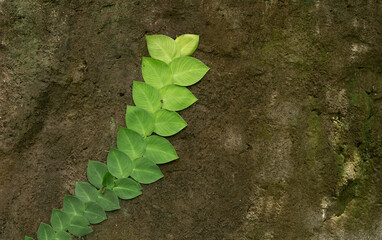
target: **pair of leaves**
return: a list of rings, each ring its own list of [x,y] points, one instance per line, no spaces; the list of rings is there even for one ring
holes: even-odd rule
[[[37,234],[37,239],[40,240],[72,240],[72,237],[65,231],[58,231],[56,232],[50,225],[43,223],[41,223],[38,229]],[[33,238],[27,237],[23,238],[26,240],[33,240]]]
[[[176,40],[164,35],[154,35],[146,36],[147,43],[147,47],[149,52],[152,57],[160,60],[166,63],[170,63],[174,59],[177,57],[191,55],[196,49],[198,45],[199,41],[199,36],[191,34],[185,34],[176,38]]]
[[[198,100],[186,87],[179,86],[172,84],[167,85],[163,87],[158,90],[148,84],[142,82],[134,81],[133,84],[133,98],[135,105],[151,113],[154,113],[158,110],[162,108],[171,111],[179,111],[184,109],[188,107]]]
[[[126,115],[126,125],[132,130],[144,137],[151,135],[152,131],[162,136],[170,136],[175,134],[182,130],[187,124],[178,113],[170,111],[163,109],[158,110],[153,114],[139,107],[127,106]]]

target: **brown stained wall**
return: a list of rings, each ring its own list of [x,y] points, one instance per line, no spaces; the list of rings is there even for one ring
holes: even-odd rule
[[[173,37],[185,33],[199,34],[201,42],[195,56],[212,68],[203,80],[190,88],[199,101],[181,114],[190,126],[170,139],[181,158],[175,162],[160,167],[166,176],[161,181],[144,187],[144,194],[135,200],[121,202],[122,210],[108,214],[108,220],[94,227],[94,233],[84,239],[95,240],[172,240],[327,239],[382,239],[382,35],[382,3],[378,1],[344,1],[304,0],[298,1],[158,0],[82,0],[64,1],[0,0],[0,239],[22,239],[25,234],[34,236],[40,221],[49,222],[52,208],[61,208],[64,194],[73,194],[75,181],[84,181],[88,160],[105,161],[108,149],[116,144],[117,128],[124,125],[125,106],[132,103],[131,90],[133,80],[142,80],[140,69],[141,57],[148,56],[144,35],[149,34],[165,34]]]

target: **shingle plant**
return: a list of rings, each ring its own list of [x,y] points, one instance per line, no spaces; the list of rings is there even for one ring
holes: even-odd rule
[[[69,195],[64,197],[63,210],[53,209],[49,225],[42,222],[38,228],[37,235],[37,240],[68,240],[73,238],[69,233],[78,237],[85,236],[93,231],[89,224],[97,224],[107,219],[105,211],[113,211],[120,208],[119,199],[132,199],[142,194],[141,184],[150,184],[162,178],[163,174],[157,165],[166,163],[178,159],[175,149],[165,137],[174,135],[188,125],[177,112],[186,108],[198,100],[186,87],[197,83],[207,72],[209,68],[199,60],[190,56],[197,48],[199,41],[199,35],[185,34],[174,39],[163,35],[152,35],[146,36],[148,50],[151,57],[142,57],[142,73],[144,82],[133,81],[133,100],[136,106],[127,106],[126,113],[126,128],[120,127],[117,136],[117,148],[111,148],[107,157],[107,164],[96,161],[89,161],[87,169],[87,177],[89,182],[76,182],[75,187],[75,196]],[[26,236],[25,240],[34,239]]]

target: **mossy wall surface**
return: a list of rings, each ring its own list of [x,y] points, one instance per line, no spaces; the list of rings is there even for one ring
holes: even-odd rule
[[[227,240],[264,239],[382,239],[381,202],[382,198],[382,4],[378,1],[326,1],[320,0],[286,1],[170,0],[166,1],[130,0],[111,1],[95,0],[58,1],[0,0],[0,239],[21,239],[25,235],[33,235],[41,221],[48,222],[52,208],[60,208],[65,194],[73,194],[75,181],[85,181],[87,160],[106,161],[107,150],[115,146],[118,127],[124,125],[125,106],[132,103],[131,87],[134,80],[142,80],[140,69],[141,58],[148,55],[144,36],[150,34],[165,34],[173,37],[186,33],[200,34],[200,44],[195,56],[211,68],[205,78],[190,89],[200,101],[181,113],[189,126],[178,135],[170,138],[181,159],[161,167],[165,177],[161,181],[144,187],[144,194],[139,198],[121,203],[122,210],[108,214],[108,221],[94,227],[94,232],[84,239],[118,240],[187,239]]]

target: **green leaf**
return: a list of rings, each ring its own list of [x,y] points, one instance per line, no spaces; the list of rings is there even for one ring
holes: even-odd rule
[[[181,56],[187,56],[192,54],[196,49],[198,45],[199,41],[199,37],[198,35],[190,34],[185,34],[178,37],[177,37],[175,41],[178,46],[180,53]]]
[[[175,160],[179,158],[174,148],[170,142],[166,139],[165,138],[153,135],[145,139],[146,143],[146,151],[144,155],[144,157],[145,157],[153,161],[154,163],[159,164],[163,164]]]
[[[131,199],[136,197],[142,194],[140,185],[137,182],[130,178],[124,178],[116,181],[116,185],[114,189],[113,190],[119,198],[124,199]]]
[[[120,209],[119,201],[117,196],[113,191],[113,190],[108,189],[104,189],[104,193],[99,193],[97,203],[106,211],[111,211],[115,210]]]
[[[197,99],[186,87],[179,86],[172,84],[171,84],[160,89],[160,93],[162,97],[163,103],[163,107],[161,108],[166,109],[172,111],[179,111],[184,109],[188,107],[198,100]]]
[[[126,115],[126,124],[128,128],[138,133],[142,136],[149,136],[153,132],[154,126],[154,119],[152,115],[152,114],[141,108],[132,106],[127,106]]]
[[[161,101],[161,97],[159,91],[153,87],[148,84],[144,83],[145,82],[134,81],[133,84],[133,99],[136,106],[146,110],[152,113],[161,108],[162,104]]]
[[[71,216],[68,217],[70,217],[76,215],[82,215],[85,209],[85,206],[83,202],[78,198],[74,196],[68,195],[67,194],[64,198],[63,206],[64,210],[64,212]]]
[[[97,224],[107,219],[106,214],[102,207],[98,204],[94,202],[90,202],[86,204],[84,215],[88,220],[91,224]]]
[[[192,85],[201,80],[202,77],[208,72],[209,68],[203,63],[197,59],[192,57],[187,56],[183,56],[175,59],[170,63],[170,67],[172,71],[173,75],[173,83],[177,85],[184,86],[188,86]]]
[[[125,153],[133,160],[142,156],[143,156],[146,147],[145,142],[142,136],[135,132],[135,131],[121,127],[120,127],[118,132],[117,139],[117,145],[119,150]]]
[[[81,201],[85,203],[87,202],[96,201],[97,197],[97,189],[93,186],[90,184],[86,182],[76,182],[75,190],[75,194]]]
[[[101,188],[102,186],[102,181],[104,176],[108,170],[107,171],[107,166],[103,163],[96,161],[92,161],[90,160],[88,164],[87,173],[87,177],[90,183],[94,186],[98,188]]]
[[[170,68],[169,65],[162,61],[152,58],[143,57],[142,62],[142,73],[144,81],[148,84],[152,86],[157,89],[159,89],[166,85],[171,84],[172,80],[172,73]]]
[[[51,216],[51,221],[50,219],[51,225],[56,232],[61,231],[65,231],[67,230],[70,223],[70,218],[67,213],[57,209],[53,209]]]
[[[154,182],[158,180],[163,177],[163,175],[161,171],[157,165],[152,161],[148,158],[142,157],[143,158],[136,159],[134,162],[134,169],[131,175],[137,182],[144,184],[149,184]]]
[[[166,63],[168,63],[172,61],[172,60],[180,55],[177,44],[176,45],[175,40],[167,36],[163,35],[150,35],[146,36],[147,46],[150,56],[154,58],[162,61]]]
[[[113,148],[111,148],[108,155],[107,160],[107,166],[109,171],[114,177],[119,178],[124,178],[129,177],[131,173],[133,168],[133,164],[131,158],[123,152]]]
[[[24,240],[34,240],[34,239],[28,236],[25,236]]]
[[[94,231],[89,227],[89,221],[83,216],[74,216],[71,221],[71,223],[69,227],[69,232],[73,234],[73,235],[77,237],[82,237]]]
[[[102,181],[102,185],[106,188],[112,189],[114,186],[114,176],[109,172],[107,172],[104,177]]]
[[[67,232],[63,231],[60,231],[55,233],[55,237],[54,240],[72,240],[72,238]]]
[[[52,227],[49,225],[42,222],[39,227],[37,233],[37,239],[40,240],[52,240],[54,237],[55,233]]]
[[[154,132],[159,135],[164,136],[170,136],[175,134],[187,126],[187,124],[178,113],[169,111],[163,109],[159,110],[155,113],[155,127]]]

